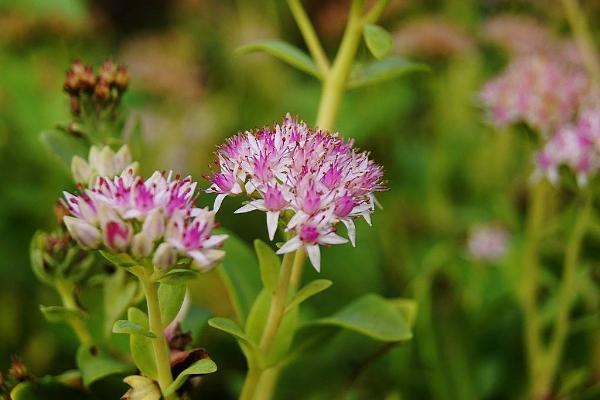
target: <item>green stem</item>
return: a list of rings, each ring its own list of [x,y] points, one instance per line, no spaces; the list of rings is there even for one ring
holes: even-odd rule
[[[293,291],[297,290],[301,282],[302,275],[306,257],[306,255],[304,251],[296,253],[292,269],[291,280],[291,286]]]
[[[549,347],[546,368],[547,381],[549,385],[552,383],[559,364],[565,343],[569,328],[569,315],[573,304],[574,296],[576,292],[576,271],[580,254],[582,243],[591,215],[592,196],[588,191],[585,195],[584,205],[578,211],[577,217],[566,248],[561,283],[558,296],[558,308],[554,323],[554,332]]]
[[[593,80],[596,85],[600,85],[600,63],[598,59],[594,44],[594,41],[591,33],[584,13],[580,7],[577,0],[561,0],[567,19],[581,53],[585,65]]]
[[[64,307],[67,309],[81,312],[81,309],[77,303],[74,295],[75,285],[70,281],[63,279],[56,279],[56,288],[61,298]],[[83,345],[89,346],[93,344],[93,340],[85,323],[81,318],[69,318],[68,322],[70,326],[75,333],[80,343]]]
[[[284,256],[281,267],[278,283],[272,297],[266,324],[259,345],[261,352],[264,356],[268,356],[274,341],[283,316],[286,303],[287,303],[288,291],[290,284],[294,258],[296,258],[298,253],[303,253],[304,249],[302,248],[293,253],[288,253]]]
[[[538,252],[542,226],[544,222],[544,208],[546,192],[546,183],[542,181],[534,185],[531,195],[531,204],[528,214],[523,249],[522,260],[523,276],[520,296],[523,310],[524,326],[524,344],[526,349],[530,381],[533,386],[533,392],[537,392],[537,386],[541,384],[540,376],[543,365],[542,349],[540,342],[540,324],[537,303],[537,294],[539,275],[539,265]]]
[[[253,400],[255,391],[262,374],[262,370],[256,366],[249,366],[248,372],[240,395],[238,400]]]
[[[323,49],[316,33],[300,1],[301,0],[288,0],[288,4],[294,18],[302,34],[307,46],[321,73],[321,74],[326,75],[330,69],[329,61]]]
[[[321,99],[318,111],[316,124],[319,129],[330,130],[334,128],[335,122],[351,69],[361,38],[364,25],[364,21],[362,16],[363,0],[353,0],[351,8],[349,18],[341,44],[337,55],[331,68],[328,73],[324,75]]]
[[[157,336],[151,340],[154,352],[158,376],[158,382],[162,393],[172,384],[173,380],[170,365],[170,352],[164,334],[158,294],[158,284],[152,281],[146,270],[144,274],[139,276],[140,282],[145,292],[147,304],[150,330]],[[178,397],[174,394],[165,398],[165,400],[176,400]]]

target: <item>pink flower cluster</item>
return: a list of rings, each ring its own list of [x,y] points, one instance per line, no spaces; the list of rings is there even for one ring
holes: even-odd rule
[[[489,225],[485,225],[483,226],[478,226],[472,231],[468,241],[468,250],[470,257],[477,261],[496,262],[503,257],[507,250],[509,239],[509,235],[505,229],[499,226]]]
[[[368,154],[353,148],[353,143],[328,132],[308,128],[306,124],[292,119],[288,114],[281,124],[251,132],[241,133],[229,139],[218,149],[218,172],[212,176],[209,191],[218,194],[214,205],[217,210],[225,196],[244,194],[251,200],[235,212],[240,213],[258,210],[266,212],[269,237],[273,240],[280,218],[291,237],[279,250],[279,254],[291,252],[301,247],[305,248],[314,267],[320,271],[320,256],[319,245],[340,244],[348,241],[336,233],[336,226],[340,221],[346,226],[350,240],[354,246],[355,240],[354,218],[362,217],[369,223],[375,205],[374,192],[384,190],[382,168],[369,159]]]
[[[559,180],[558,168],[562,165],[569,166],[575,173],[580,186],[585,185],[589,176],[597,171],[600,167],[600,106],[586,108],[575,123],[567,124],[558,130],[547,142],[543,148],[536,156],[536,176],[546,176],[553,184]]]
[[[563,62],[559,57],[552,58],[540,55],[531,55],[518,58],[510,64],[505,72],[485,85],[481,94],[481,98],[488,110],[488,116],[495,125],[502,126],[521,121],[545,135],[552,133],[555,129],[572,119],[582,101],[588,95],[589,81],[585,73],[575,64]]]
[[[71,215],[64,218],[65,225],[73,237],[81,247],[88,250],[97,249],[103,246],[116,253],[128,253],[137,259],[146,258],[152,260],[153,264],[164,269],[172,267],[176,262],[179,255],[192,258],[200,268],[207,269],[224,256],[224,252],[218,248],[226,238],[226,235],[211,235],[215,225],[213,212],[194,207],[196,183],[189,176],[183,179],[178,176],[173,178],[171,174],[156,172],[147,180],[135,174],[132,168],[128,168],[119,176],[113,178],[98,177],[95,183],[87,189],[82,187],[78,196],[64,192],[64,203]]]

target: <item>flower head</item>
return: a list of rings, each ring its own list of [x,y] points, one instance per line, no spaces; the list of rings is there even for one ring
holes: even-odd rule
[[[489,118],[496,126],[503,126],[517,122],[525,122],[531,127],[546,135],[573,118],[580,104],[588,96],[589,83],[586,74],[576,65],[560,61],[561,58],[537,55],[519,57],[510,64],[505,72],[485,85],[481,93],[481,98],[484,104],[488,108]]]
[[[175,263],[178,255],[190,257],[202,268],[208,268],[223,257],[224,253],[217,249],[225,239],[226,235],[212,235],[212,231],[215,226],[214,213],[207,210],[194,207],[196,183],[189,177],[181,178],[156,171],[149,179],[145,180],[129,168],[116,178],[98,177],[95,184],[75,195],[64,192],[65,204],[71,215],[63,218],[68,230],[81,247],[85,249],[96,249],[103,246],[116,253],[128,252],[136,258],[149,257],[157,267],[168,268]]]
[[[235,212],[240,213],[258,210],[266,212],[269,237],[272,241],[281,219],[291,238],[280,248],[279,253],[286,253],[302,247],[306,249],[315,268],[319,269],[319,245],[344,243],[348,241],[335,233],[339,221],[346,225],[350,240],[354,245],[355,239],[354,219],[361,216],[370,223],[370,216],[375,206],[374,192],[385,190],[382,168],[369,159],[368,153],[354,149],[352,141],[343,140],[339,135],[320,130],[310,129],[305,123],[296,121],[287,115],[281,124],[251,132],[241,133],[229,139],[218,149],[216,162],[218,169],[210,179],[212,183],[208,191],[216,193],[215,210],[226,196],[245,194],[250,201]]]
[[[584,110],[579,118],[575,123],[567,124],[561,128],[551,137],[547,141],[543,148],[535,156],[536,168],[535,177],[546,176],[553,184],[559,180],[558,168],[563,165],[569,167],[576,175],[580,186],[585,185],[590,175],[596,173],[600,167],[600,106],[594,106]]]
[[[508,245],[509,235],[505,229],[501,227],[492,225],[486,225],[484,226],[478,226],[472,231],[468,241],[468,250],[469,254],[474,260],[478,261],[497,262],[505,255]]]

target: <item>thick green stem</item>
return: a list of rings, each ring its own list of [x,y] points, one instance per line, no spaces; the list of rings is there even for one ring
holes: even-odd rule
[[[349,18],[339,50],[332,67],[324,77],[321,99],[318,111],[316,124],[318,128],[326,130],[333,130],[335,122],[353,63],[361,38],[364,25],[364,21],[362,16],[363,0],[353,0],[351,8]]]
[[[297,252],[294,259],[294,263],[292,268],[291,281],[291,285],[292,291],[296,291],[300,284],[302,276],[304,264],[305,264],[306,254],[303,252]]]
[[[565,254],[562,277],[558,297],[558,308],[554,323],[554,330],[551,342],[549,347],[546,368],[547,384],[551,385],[554,379],[561,357],[565,343],[569,328],[569,315],[573,305],[574,295],[576,292],[576,272],[583,239],[591,216],[591,211],[592,197],[588,190],[585,196],[584,205],[579,209],[573,229],[570,235]],[[545,388],[546,392],[550,388]]]
[[[597,53],[595,49],[594,41],[591,33],[584,13],[581,9],[577,0],[561,0],[567,19],[575,38],[585,65],[593,80],[596,85],[600,85],[600,64]]]
[[[64,307],[67,309],[82,312],[75,298],[74,293],[75,287],[73,283],[67,280],[57,279],[56,284],[56,288],[61,298]],[[81,318],[69,318],[68,323],[78,338],[79,342],[83,345],[89,346],[94,342],[85,323]]]
[[[320,72],[324,75],[328,73],[329,69],[329,61],[323,49],[316,33],[304,9],[301,4],[300,0],[288,0],[289,7],[300,30],[308,48]]]
[[[146,296],[150,329],[156,336],[152,341],[157,370],[159,386],[163,394],[173,381],[170,365],[170,352],[164,334],[158,294],[158,284],[152,281],[147,274],[139,277]],[[176,400],[178,397],[174,394],[165,398],[167,400]]]
[[[541,232],[544,221],[544,208],[546,192],[546,183],[542,181],[534,185],[531,195],[531,204],[528,215],[523,248],[522,261],[523,274],[520,296],[523,310],[524,326],[524,343],[526,350],[530,381],[533,386],[532,391],[537,392],[537,385],[541,383],[541,370],[543,366],[543,359],[540,338],[540,324],[537,303],[537,294],[539,275],[539,262],[538,255]]]
[[[254,399],[254,394],[255,392],[263,371],[256,366],[249,366],[245,381],[243,386],[242,391],[239,397],[239,400],[250,400]]]

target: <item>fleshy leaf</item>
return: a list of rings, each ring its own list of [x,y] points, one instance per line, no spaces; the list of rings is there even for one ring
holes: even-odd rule
[[[203,331],[207,324],[207,322],[212,315],[208,309],[202,308],[192,303],[189,310],[181,324],[181,328],[183,332],[190,332],[192,337],[192,343],[198,343],[201,335]]]
[[[238,320],[243,325],[254,301],[261,289],[261,282],[259,268],[252,250],[233,233],[225,230],[220,230],[220,233],[227,233],[229,237],[224,244],[224,249],[227,254],[221,265],[217,270],[227,289]]]
[[[239,54],[245,54],[255,52],[265,52],[298,69],[315,77],[320,79],[321,76],[316,66],[310,56],[296,47],[284,41],[276,39],[269,39],[248,44],[238,48],[236,51]]]
[[[131,367],[102,353],[97,347],[80,346],[77,352],[77,364],[82,374],[82,379],[85,386],[88,387],[94,382],[110,375],[131,372]]]
[[[257,239],[254,243],[255,250],[257,255],[260,269],[263,286],[270,291],[274,291],[277,285],[278,279],[279,278],[280,262],[279,258],[271,248],[271,247],[262,241]]]
[[[412,333],[410,327],[410,323],[394,302],[394,300],[388,300],[374,294],[368,294],[361,297],[331,316],[307,322],[304,326],[332,326],[351,330],[378,340],[387,342],[404,341],[408,340],[412,338]]]
[[[229,319],[221,317],[214,317],[216,318],[211,318],[208,322],[209,325],[214,328],[220,330],[229,334],[235,337],[239,341],[252,348],[256,347],[254,343],[250,337],[246,335],[239,325],[233,321]]]
[[[84,315],[81,311],[73,309],[69,309],[61,306],[46,306],[40,305],[40,310],[48,322],[62,322],[67,321],[71,319],[83,319]]]
[[[128,320],[119,320],[114,323],[112,330],[113,333],[122,334],[139,335],[144,336],[150,338],[156,338],[156,336],[153,332],[149,331],[141,325],[135,323]]]
[[[368,48],[375,58],[380,59],[388,54],[392,46],[392,38],[389,32],[380,26],[373,24],[366,24],[363,31],[363,36],[366,44]]]
[[[54,155],[56,155],[69,169],[70,167],[73,156],[77,155],[83,158],[87,158],[87,148],[82,140],[66,132],[55,129],[53,130],[42,132],[40,137],[42,141]]]
[[[180,373],[174,381],[165,391],[164,396],[167,397],[174,393],[178,389],[184,384],[188,376],[193,375],[202,375],[212,373],[217,371],[217,366],[210,358],[206,357],[201,359],[197,361],[189,367]]]
[[[117,268],[113,274],[108,277],[103,283],[103,297],[104,319],[104,330],[107,334],[111,332],[114,322],[118,319],[123,316],[129,306],[133,304],[138,288],[138,284],[136,281],[129,279],[129,275],[125,270]]]
[[[352,72],[348,86],[350,88],[356,88],[376,84],[401,77],[408,73],[417,72],[424,72],[430,69],[424,64],[407,60],[401,57],[389,57],[385,59],[357,65]]]
[[[198,277],[200,274],[199,272],[189,269],[173,269],[166,273],[165,275],[158,279],[159,282],[168,285],[180,285]]]
[[[99,250],[100,254],[108,261],[112,264],[117,267],[130,268],[139,265],[129,254],[125,253],[119,253],[119,254],[107,252],[108,251]]]
[[[158,291],[159,302],[163,327],[166,327],[176,316],[180,309],[185,297],[186,289],[186,285],[184,284],[179,285],[167,284],[160,284]]]
[[[287,306],[285,311],[286,313],[290,310],[297,306],[311,297],[327,289],[332,285],[332,281],[325,279],[318,279],[308,283],[298,291],[292,299]]]
[[[130,335],[130,349],[133,360],[140,371],[146,376],[155,380],[157,379],[157,372],[152,343],[152,339],[139,335]],[[128,320],[143,327],[146,330],[148,330],[148,318],[144,312],[132,306],[128,311]]]

